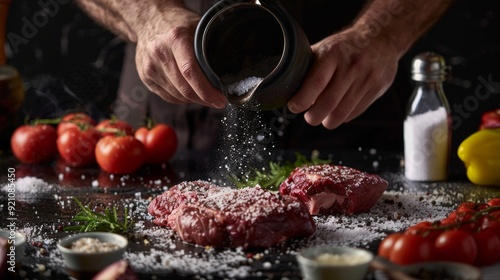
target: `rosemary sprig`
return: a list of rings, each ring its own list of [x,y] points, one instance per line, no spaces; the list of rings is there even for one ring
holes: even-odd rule
[[[296,158],[294,162],[287,161],[283,163],[275,162],[270,162],[268,169],[265,168],[261,171],[254,169],[249,175],[239,178],[234,174],[228,175],[229,179],[237,188],[241,188],[258,185],[265,189],[276,191],[279,188],[280,184],[288,178],[293,170],[297,167],[321,164],[327,164],[331,162],[330,160],[319,159],[319,153],[315,151],[312,154],[309,161],[307,157],[300,153],[295,153]]]
[[[63,228],[64,231],[71,231],[90,232],[95,231],[119,233],[126,233],[132,224],[132,219],[128,215],[128,208],[124,207],[123,221],[120,220],[117,213],[117,209],[114,205],[111,209],[106,208],[103,213],[97,213],[91,210],[88,206],[84,206],[75,196],[74,199],[75,203],[80,207],[81,211],[72,218],[72,221],[80,224],[72,226],[68,226]]]

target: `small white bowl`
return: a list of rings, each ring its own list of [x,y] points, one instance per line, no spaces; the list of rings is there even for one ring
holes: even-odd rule
[[[362,249],[346,247],[330,246],[318,246],[301,250],[296,256],[302,276],[307,280],[327,280],[331,279],[342,280],[360,280],[365,279],[370,263],[375,256],[369,251]],[[327,253],[330,257],[331,261],[322,261],[318,260],[318,256],[322,255]],[[337,257],[348,261],[337,261]]]
[[[79,233],[62,239],[58,242],[57,246],[66,262],[67,268],[74,271],[95,272],[99,271],[109,265],[121,259],[128,245],[128,242],[126,238],[118,234],[103,232],[89,232],[87,233]],[[107,252],[102,252],[90,253],[80,252],[70,249],[72,243],[82,238],[94,238],[99,240],[102,242],[107,242],[117,244],[119,248],[115,250]]]
[[[0,237],[4,238],[8,240],[12,239],[14,240],[14,244],[9,244],[9,246],[15,245],[15,261],[16,263],[20,263],[24,257],[24,255],[26,244],[26,239],[25,235],[19,232],[13,231],[5,230],[1,229],[3,230],[0,230]]]

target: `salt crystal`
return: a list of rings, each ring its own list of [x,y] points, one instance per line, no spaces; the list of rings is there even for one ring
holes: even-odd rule
[[[25,194],[32,194],[36,193],[49,192],[52,190],[53,186],[49,184],[42,179],[34,177],[28,176],[20,178],[15,181],[15,187],[16,193]],[[3,191],[7,192],[11,187],[8,183],[2,187]]]
[[[227,86],[227,92],[230,94],[238,95],[239,96],[243,95],[260,84],[262,82],[263,78],[253,76],[244,79],[235,83],[233,83]]]

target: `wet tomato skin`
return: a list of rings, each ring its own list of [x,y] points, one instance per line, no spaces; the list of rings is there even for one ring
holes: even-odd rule
[[[54,159],[57,154],[56,140],[57,138],[57,132],[55,128],[46,124],[40,124],[32,125],[26,124],[18,127],[13,133],[11,137],[11,148],[14,155],[18,160],[24,163],[33,164],[48,162]]]
[[[452,261],[470,264],[473,264],[476,258],[477,254],[477,246],[471,233],[467,231],[461,230],[449,230],[441,233],[437,238],[435,242],[436,254],[440,260],[447,261]]]
[[[145,146],[133,136],[129,135],[123,136],[112,136],[108,135],[99,140],[97,143],[95,151],[96,161],[103,170],[109,173],[118,174],[126,174],[135,172],[144,164],[146,157]]]

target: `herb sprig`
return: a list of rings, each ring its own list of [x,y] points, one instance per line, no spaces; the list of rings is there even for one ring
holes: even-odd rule
[[[90,232],[94,231],[118,233],[126,233],[132,224],[132,220],[128,214],[128,208],[124,206],[123,221],[118,218],[117,209],[114,205],[111,209],[106,208],[103,213],[98,213],[91,210],[88,206],[84,206],[75,196],[74,199],[75,203],[80,207],[81,211],[75,215],[72,219],[73,222],[77,222],[82,224],[64,227],[64,231],[71,231]]]
[[[304,155],[300,153],[295,153],[296,158],[294,162],[287,161],[283,163],[270,161],[268,168],[264,168],[261,172],[257,169],[252,170],[249,175],[243,176],[243,178],[239,178],[234,174],[229,174],[229,180],[238,188],[245,188],[245,187],[258,185],[265,189],[274,191],[278,190],[280,184],[288,178],[293,170],[297,167],[330,163],[331,161],[327,159],[320,159],[318,151],[314,151],[309,159]]]

